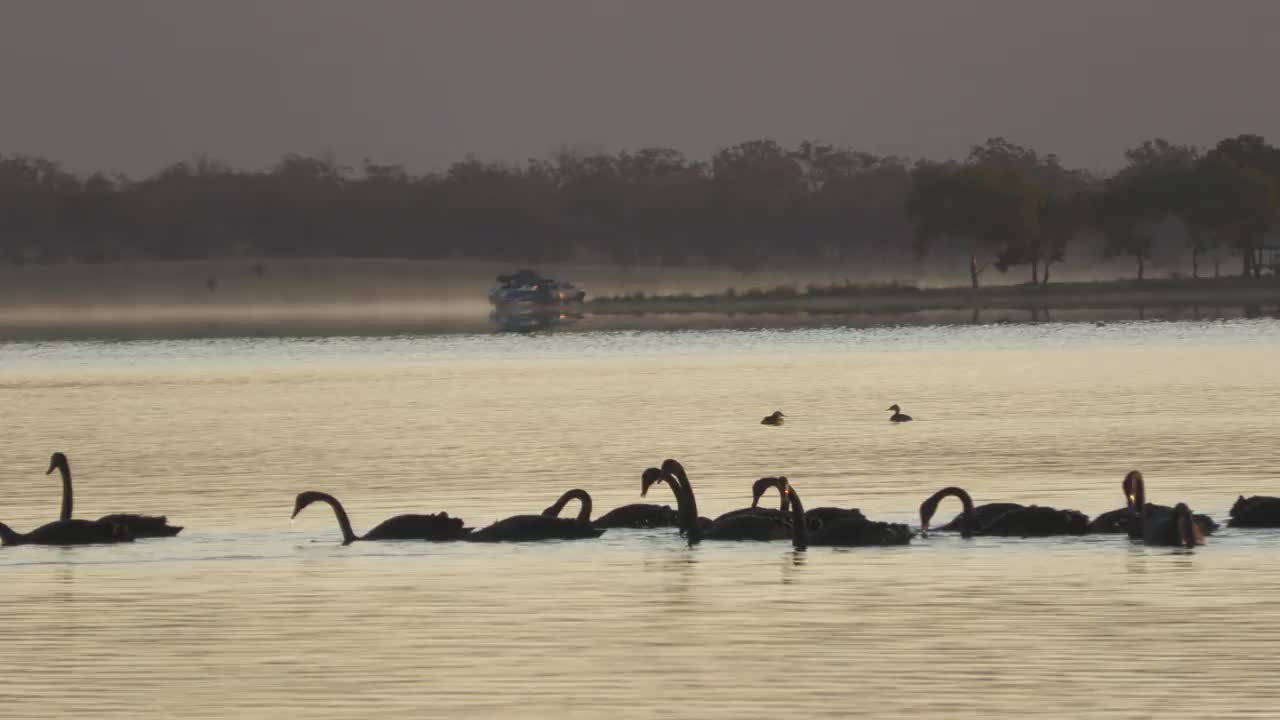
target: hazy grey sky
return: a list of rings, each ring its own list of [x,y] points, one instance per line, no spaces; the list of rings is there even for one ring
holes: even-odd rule
[[[1061,154],[1068,163],[1099,169],[1117,165],[1123,149],[1153,135],[1202,145],[1242,131],[1280,136],[1280,98],[1274,78],[1280,67],[1280,2],[1272,0],[885,0],[881,2],[798,0],[459,0],[7,0],[0,4],[0,153],[32,153],[59,160],[74,170],[105,169],[140,174],[205,151],[236,166],[261,167],[286,152],[332,152],[342,161],[403,162],[416,170],[436,167],[470,153],[486,159],[520,160],[565,146],[601,150],[664,144],[702,157],[718,147],[753,138],[829,140],[874,152],[938,157],[962,155],[969,145],[995,135]]]

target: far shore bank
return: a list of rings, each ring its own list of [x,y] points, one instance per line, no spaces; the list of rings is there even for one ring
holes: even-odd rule
[[[594,299],[585,304],[589,312],[603,314],[655,313],[664,314],[719,312],[731,313],[792,312],[895,313],[970,309],[1051,310],[1157,307],[1214,307],[1280,304],[1280,278],[1268,277],[1257,281],[1237,278],[1073,282],[1043,285],[1003,285],[978,288],[958,287],[919,288],[901,285],[846,285],[814,286],[801,291],[785,286],[767,290],[729,291],[712,295],[618,296]]]
[[[50,266],[0,269],[0,339],[99,337],[106,338],[485,333],[494,331],[692,329],[771,327],[870,326],[970,323],[1260,317],[1280,314],[1280,277],[1242,278],[1057,281],[1045,286],[994,284],[975,291],[955,285],[921,286],[906,282],[858,282],[838,268],[797,268],[751,273],[705,268],[660,269],[545,265],[547,274],[573,280],[589,290],[588,303],[536,312],[494,313],[484,294],[494,275],[511,264],[438,261],[330,261],[240,261],[112,266]]]

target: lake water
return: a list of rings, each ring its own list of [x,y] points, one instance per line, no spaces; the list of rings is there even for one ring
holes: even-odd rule
[[[871,518],[915,522],[919,501],[943,485],[961,484],[980,502],[1008,499],[1099,512],[1124,505],[1119,483],[1128,469],[1143,469],[1152,502],[1184,502],[1223,521],[1236,494],[1280,494],[1275,450],[1280,419],[1280,321],[1224,321],[747,331],[0,344],[1,519],[22,531],[57,517],[61,485],[43,474],[52,450],[71,456],[79,517],[126,511],[162,514],[188,528],[177,538],[110,547],[1,549],[0,714],[6,717],[498,717],[1143,717],[1159,713],[1274,717],[1280,697],[1280,531],[1223,531],[1196,551],[1141,547],[1115,536],[1030,540],[935,536],[898,548],[792,550],[789,543],[684,545],[671,530],[610,530],[598,541],[517,545],[358,543],[344,548],[328,508],[315,505],[290,524],[293,496],[306,488],[332,492],[346,504],[358,533],[395,513],[447,510],[477,527],[507,515],[539,511],[571,486],[589,489],[599,512],[638,500],[640,472],[670,456],[685,462],[706,516],[749,504],[752,479],[786,473],[809,505],[858,506]],[[883,409],[896,402],[918,422],[891,426]],[[789,416],[782,428],[760,426],[759,418],[778,408]]]

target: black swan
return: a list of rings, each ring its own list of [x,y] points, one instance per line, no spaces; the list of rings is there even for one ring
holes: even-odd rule
[[[866,546],[909,545],[913,533],[906,524],[871,521],[862,516],[860,512],[856,514],[846,512],[844,516],[836,516],[831,522],[825,522],[805,512],[800,498],[793,485],[787,483],[782,491],[789,495],[792,515],[793,544],[796,549],[802,550],[809,546],[841,546],[845,547]]]
[[[593,526],[600,528],[626,528],[639,529],[663,527],[679,527],[679,512],[668,505],[644,503],[634,503],[617,507],[592,521]]]
[[[132,538],[159,537],[168,537],[176,535],[184,528],[180,526],[169,526],[165,516],[147,516],[136,514],[111,514],[98,518],[99,522],[113,523],[125,527]],[[54,452],[46,475],[50,474],[56,469],[60,471],[63,485],[63,493],[60,519],[64,521],[71,520],[73,505],[72,480],[68,459],[62,452]]]
[[[820,507],[807,510],[805,514],[806,519],[811,523],[815,521],[827,524],[843,520],[866,520],[860,509],[854,508],[849,509],[833,507]],[[752,508],[757,507],[762,496],[768,489],[775,487],[779,490],[781,501],[779,511],[785,514],[789,513],[790,495],[782,490],[782,483],[788,482],[784,476],[780,478],[762,478],[753,485],[753,497]]]
[[[134,539],[124,525],[101,521],[79,520],[60,520],[45,524],[28,533],[19,533],[0,522],[0,543],[7,546],[28,544],[65,546],[72,545],[130,542]]]
[[[1140,527],[1141,538],[1145,544],[1174,546],[1190,548],[1204,543],[1204,536],[1196,522],[1192,513],[1186,503],[1178,503],[1169,512],[1150,505],[1146,506],[1138,522]]]
[[[782,411],[776,411],[770,415],[763,418],[761,422],[762,425],[778,426],[783,425],[785,416]]]
[[[960,520],[960,530],[963,537],[968,538],[975,534],[998,536],[1037,537],[1060,535],[1081,535],[1087,533],[1089,517],[1075,510],[1059,510],[1051,507],[1031,506],[1016,506],[992,518],[980,519],[969,494],[959,487],[946,487],[932,495],[920,505],[921,535],[927,536],[930,522],[940,502],[947,497],[956,497],[961,501],[963,509]]]
[[[475,531],[465,539],[476,542],[517,542],[559,539],[590,539],[599,537],[605,530],[592,525],[590,518],[592,504],[590,496],[585,490],[575,489],[566,492],[540,515],[517,515],[500,520],[487,527]],[[566,503],[575,499],[580,500],[581,508],[577,517],[573,519],[556,517]]]
[[[893,413],[889,419],[891,422],[898,423],[912,421],[912,417],[901,412],[901,408],[896,403],[885,410]]]
[[[1146,503],[1144,478],[1140,472],[1135,470],[1127,474],[1123,485],[1133,516],[1128,533],[1131,539],[1140,540],[1149,545],[1166,545],[1188,547],[1203,544],[1205,534],[1193,514],[1185,503],[1179,503],[1172,508]]]
[[[433,515],[407,514],[396,516],[384,521],[361,536],[354,535],[348,515],[339,501],[330,494],[314,491],[306,491],[297,495],[291,518],[296,518],[301,511],[314,502],[318,501],[326,503],[333,509],[343,535],[343,546],[355,541],[412,540],[446,541],[463,539],[469,531],[460,518],[451,518],[444,512]]]
[[[990,523],[1006,513],[1015,510],[1025,509],[1027,506],[1017,503],[998,502],[979,505],[972,507],[969,522],[970,529],[975,529]],[[938,532],[948,532],[961,531],[965,522],[965,516],[963,512],[958,514],[949,522],[932,529]]]
[[[1122,483],[1122,489],[1126,502],[1126,507],[1102,513],[1092,520],[1089,527],[1089,533],[1124,533],[1136,538],[1140,536],[1136,525],[1137,519],[1135,508],[1145,504],[1145,493],[1144,480],[1141,472],[1135,470],[1127,473]],[[1210,535],[1221,526],[1206,514],[1195,514],[1193,519],[1203,535]],[[1172,508],[1165,506],[1153,505],[1158,511],[1171,512]]]
[[[720,522],[734,516],[744,514],[753,514],[767,516],[784,523],[790,523],[789,502],[784,489],[788,480],[784,477],[765,477],[754,481],[752,488],[753,500],[751,506],[726,512],[714,519],[712,523]],[[772,488],[778,490],[781,498],[781,507],[777,510],[759,507],[759,501],[763,494]]]
[[[1280,527],[1280,498],[1265,496],[1252,496],[1248,498],[1240,495],[1230,510],[1229,526],[1247,528],[1269,528]]]
[[[697,545],[702,539],[767,541],[792,537],[792,532],[789,523],[784,523],[772,516],[753,513],[742,513],[719,520],[703,523],[697,513],[696,498],[687,474],[681,464],[673,459],[667,459],[656,473],[653,468],[647,469],[642,476],[642,496],[646,494],[650,486],[656,482],[665,482],[671,486],[680,510],[682,529],[690,546]]]

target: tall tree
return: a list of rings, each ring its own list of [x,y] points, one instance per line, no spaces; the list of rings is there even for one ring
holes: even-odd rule
[[[1027,264],[1031,266],[1031,283],[1047,285],[1050,278],[1051,265],[1064,260],[1068,245],[1077,237],[1086,220],[1085,195],[1083,191],[1068,198],[1046,197],[1040,209],[1037,232],[1026,236],[1022,242],[1005,248],[997,257],[994,265],[1002,272],[1006,272],[1013,266]],[[1038,272],[1043,265],[1043,278]]]
[[[925,255],[939,240],[959,243],[967,249],[971,287],[977,291],[981,272],[1000,255],[1025,244],[1027,239],[1038,234],[1041,208],[1044,202],[1044,194],[1016,170],[984,165],[921,164],[913,171],[914,183],[905,208],[906,216],[916,223],[916,251],[919,256]]]
[[[1026,264],[1031,266],[1031,283],[1040,282],[1039,273],[1042,264],[1045,269],[1045,283],[1052,263],[1064,261],[1067,245],[1073,241],[1080,226],[1078,197],[1096,181],[1088,172],[1063,168],[1058,155],[1051,153],[1042,155],[1033,149],[1022,146],[998,136],[971,148],[968,163],[1019,173],[1038,189],[1045,199],[1040,212],[1040,226],[1038,232],[1024,236],[1022,242],[1008,246],[996,258],[995,267],[1005,273],[1013,266]]]
[[[1221,140],[1216,146],[1214,152],[1234,162],[1239,168],[1252,170],[1270,178],[1273,184],[1280,183],[1280,149],[1268,144],[1262,136],[1247,134]],[[1274,224],[1274,212],[1264,223],[1260,217],[1251,217],[1249,222],[1244,222],[1232,233],[1235,249],[1242,255],[1242,277],[1261,276],[1260,251],[1264,236]],[[1248,185],[1253,186],[1251,199],[1243,202],[1266,204],[1264,191],[1257,176],[1247,179],[1244,174],[1236,174],[1236,182],[1240,182],[1242,188]],[[1262,208],[1257,208],[1254,212],[1260,212]]]
[[[1272,226],[1277,211],[1278,195],[1276,180],[1256,167],[1243,166],[1226,153],[1215,150],[1202,159],[1187,182],[1188,211],[1197,233],[1215,249],[1225,243],[1245,256],[1243,271],[1246,276],[1260,277],[1261,267],[1256,255],[1263,237]]]

